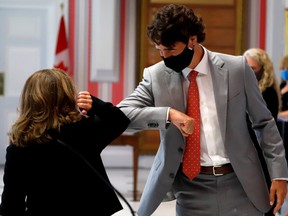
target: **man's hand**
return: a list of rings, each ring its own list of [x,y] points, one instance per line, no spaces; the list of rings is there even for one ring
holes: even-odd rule
[[[194,130],[194,119],[187,115],[183,113],[172,108],[170,108],[168,120],[176,126],[180,130],[183,135],[183,136],[187,137],[187,136],[192,134]]]
[[[92,108],[92,99],[90,93],[86,91],[80,91],[78,94],[77,100],[77,104],[79,107],[83,115],[86,115],[88,111]]]
[[[275,198],[277,198],[277,203],[273,211],[274,214],[276,214],[279,210],[284,202],[285,196],[286,198],[287,190],[287,181],[285,180],[272,180],[272,183],[270,189],[270,203],[271,207],[274,203],[275,202]]]

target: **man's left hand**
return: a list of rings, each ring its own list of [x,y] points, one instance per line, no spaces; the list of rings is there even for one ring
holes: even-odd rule
[[[277,198],[277,202],[275,207],[273,211],[274,214],[276,214],[279,210],[284,202],[285,196],[286,198],[287,190],[287,181],[285,180],[272,180],[271,186],[270,189],[270,205],[272,206],[274,203],[276,198]]]

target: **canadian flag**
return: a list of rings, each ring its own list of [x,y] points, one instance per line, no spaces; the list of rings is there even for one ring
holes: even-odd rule
[[[68,73],[69,65],[69,56],[68,43],[66,35],[66,31],[64,18],[63,14],[61,17],[59,29],[58,34],[56,51],[55,55],[54,68],[58,68]]]

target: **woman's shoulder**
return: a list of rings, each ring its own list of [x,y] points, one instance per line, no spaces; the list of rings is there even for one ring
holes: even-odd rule
[[[272,86],[268,87],[262,92],[262,95],[265,101],[267,102],[268,101],[272,101],[270,100],[274,101],[277,100],[278,102],[278,95],[276,89]]]
[[[266,88],[262,93],[263,94],[277,94],[277,93],[276,89],[272,86],[270,86]]]

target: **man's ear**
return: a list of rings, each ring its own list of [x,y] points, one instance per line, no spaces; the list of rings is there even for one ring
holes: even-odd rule
[[[195,44],[196,46],[197,41],[197,37],[195,34],[194,36],[190,36],[189,38],[188,47],[194,47]]]

